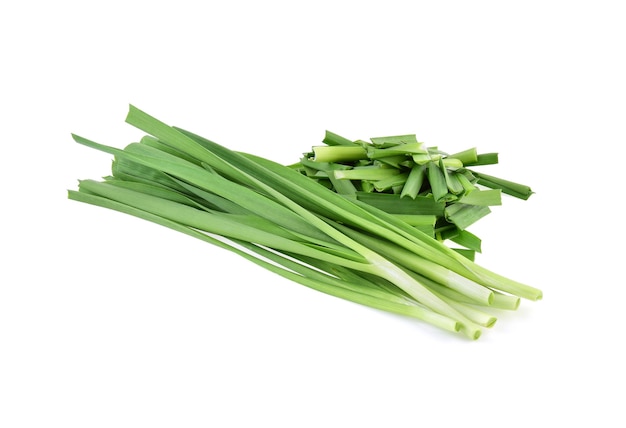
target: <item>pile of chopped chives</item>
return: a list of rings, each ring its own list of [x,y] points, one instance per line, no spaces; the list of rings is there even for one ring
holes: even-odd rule
[[[455,250],[474,261],[475,252],[481,252],[481,240],[466,229],[491,212],[489,206],[502,205],[501,192],[525,200],[533,193],[530,187],[475,171],[476,166],[498,164],[498,153],[479,154],[475,147],[450,155],[436,147],[427,147],[412,134],[386,137],[371,138],[369,142],[361,140],[351,141],[327,130],[322,146],[315,146],[296,164],[289,166],[343,196],[364,202],[393,215],[441,241],[449,240],[462,247]]]

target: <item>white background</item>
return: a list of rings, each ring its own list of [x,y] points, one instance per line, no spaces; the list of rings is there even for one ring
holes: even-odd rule
[[[623,209],[626,101],[625,14],[617,2],[367,2],[251,2],[111,2],[4,2],[0,8],[0,91],[2,207],[0,281],[0,427],[429,427],[626,426],[623,408],[626,379],[624,341]],[[75,189],[78,178],[98,178],[108,173],[111,157],[72,143],[70,132],[120,147],[143,135],[123,122],[129,102],[172,125],[185,127],[231,148],[290,163],[322,139],[326,128],[352,139],[408,133],[450,152],[476,146],[483,152],[499,151],[501,164],[490,168],[491,173],[531,185],[536,192],[527,202],[507,198],[472,230],[485,240],[479,262],[503,274],[543,289],[546,297],[502,318],[475,343],[420,323],[332,298],[289,282],[224,251],[135,218],[66,200],[66,189]]]

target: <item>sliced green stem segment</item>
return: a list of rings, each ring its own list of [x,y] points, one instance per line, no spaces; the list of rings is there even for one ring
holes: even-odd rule
[[[471,148],[461,152],[450,155],[449,158],[457,159],[465,165],[471,164],[475,163],[478,159],[477,148]]]
[[[417,165],[412,167],[408,177],[401,193],[401,197],[409,196],[411,199],[415,199],[419,193],[422,187],[425,177],[426,165]]]
[[[431,161],[428,165],[428,177],[431,188],[432,193],[434,200],[438,202],[443,201],[445,197],[448,193],[448,190],[444,174],[437,164]]]
[[[486,153],[484,154],[479,154],[477,157],[476,161],[472,162],[465,163],[466,166],[470,166],[487,165],[496,164],[499,162],[498,157],[498,153]]]
[[[418,196],[412,199],[406,198],[402,198],[401,195],[391,194],[374,194],[363,192],[356,192],[357,199],[387,213],[394,214],[421,215],[433,215],[437,217],[443,216],[445,205],[443,202],[436,202],[433,198]]]
[[[367,153],[365,149],[359,146],[335,145],[337,146],[319,146],[313,147],[314,157],[314,162],[336,162],[340,163],[345,162],[350,162],[362,159],[367,159]]]
[[[335,178],[339,179],[360,180],[366,180],[371,181],[382,180],[399,175],[401,174],[397,169],[383,168],[371,168],[358,168],[347,170],[335,170]]]
[[[493,176],[471,171],[474,176],[478,178],[478,183],[493,189],[501,189],[502,192],[521,199],[527,200],[533,193],[530,187],[525,185],[502,179]]]
[[[325,137],[323,141],[326,145],[333,146],[345,145],[346,146],[351,146],[355,145],[355,143],[347,139],[327,130],[325,133]]]
[[[491,189],[489,190],[475,190],[466,194],[466,195],[459,199],[458,203],[469,205],[491,206],[502,205],[501,196],[501,189]]]

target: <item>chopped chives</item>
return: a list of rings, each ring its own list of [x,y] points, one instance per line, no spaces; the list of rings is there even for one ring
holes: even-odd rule
[[[384,191],[390,188],[394,188],[394,193],[399,193],[402,189],[409,175],[407,172],[403,174],[396,174],[373,182],[375,189],[379,191]]]
[[[339,179],[362,180],[374,181],[381,180],[401,174],[399,170],[390,168],[378,168],[380,167],[373,168],[365,167],[363,168],[356,168],[348,170],[335,170],[335,178]]]
[[[437,201],[441,201],[445,198],[448,193],[448,189],[443,171],[439,167],[436,163],[430,162],[428,165],[428,177],[433,197]]]
[[[416,135],[412,134],[407,134],[409,135],[405,135],[382,137],[378,137],[370,139],[373,145],[378,146],[393,146],[402,144],[413,143],[417,143]]]
[[[471,261],[475,261],[475,253],[477,253],[473,250],[460,248],[453,248],[453,250],[461,255]]]
[[[401,193],[401,197],[407,196],[411,198],[411,199],[415,199],[422,187],[425,175],[426,165],[417,165],[412,167],[408,177],[405,183]]]
[[[494,206],[502,204],[501,197],[501,189],[491,189],[489,190],[475,190],[467,194],[460,199],[459,202],[460,203],[471,205],[477,205]]]
[[[473,262],[473,254],[481,242],[463,229],[489,210],[486,206],[450,202],[466,195],[462,177],[472,185],[472,177],[488,181],[490,177],[470,176],[468,170],[448,171],[444,164],[459,165],[445,160],[448,155],[433,148],[427,152],[433,161],[421,166],[414,164],[413,154],[422,145],[412,136],[385,137],[371,140],[378,148],[374,149],[327,132],[325,146],[312,160],[308,155],[298,165],[284,166],[257,156],[233,151],[185,130],[169,126],[130,105],[127,122],[150,135],[119,150],[74,135],[75,142],[114,155],[112,174],[101,181],[81,180],[77,190],[67,192],[70,199],[119,211],[162,225],[234,252],[254,263],[293,281],[331,295],[383,310],[416,318],[452,332],[459,332],[473,340],[481,336],[482,328],[492,326],[496,318],[473,306],[516,309],[520,297],[536,300],[542,297],[541,291],[495,273]],[[407,161],[386,158],[387,162],[360,158],[372,150],[391,152],[401,150]],[[432,237],[435,231],[439,238],[446,236],[463,243],[465,249],[452,249]],[[447,190],[458,189],[445,178],[460,185],[459,198]],[[414,188],[405,191],[412,197],[402,198],[408,183]],[[336,162],[340,157],[346,165]]]
[[[455,224],[459,229],[463,230],[490,213],[490,209],[486,206],[480,206],[468,205],[460,203],[456,203],[445,208],[445,216],[448,221]]]
[[[388,213],[393,214],[433,215],[439,217],[443,216],[445,205],[444,203],[435,201],[432,197],[418,196],[414,199],[406,198],[402,198],[401,195],[393,194],[384,194],[357,192],[357,199]]]
[[[324,143],[329,146],[351,146],[355,145],[355,143],[330,131],[326,130],[325,132],[325,136],[323,140]]]
[[[476,186],[473,185],[464,172],[458,172],[457,171],[456,176],[459,181],[459,182],[463,188],[463,192],[465,196],[466,195],[477,189]]]
[[[478,178],[478,183],[494,189],[501,189],[502,192],[525,200],[529,198],[533,193],[530,187],[525,185],[502,179],[492,176],[472,171],[472,174]]]
[[[432,160],[431,156],[427,153],[418,153],[412,155],[412,158],[415,163],[419,165],[423,165],[427,164]]]
[[[445,166],[442,159],[439,164],[442,171],[443,172],[446,185],[450,193],[454,195],[458,195],[463,193],[464,189],[455,172],[449,172]]]
[[[448,158],[453,158],[458,160],[462,162],[462,164],[466,165],[475,163],[478,159],[477,151],[476,148],[471,148],[448,156]]]
[[[459,160],[454,158],[450,158],[442,157],[440,160],[440,165],[442,165],[442,167],[455,169],[463,167],[463,163]]]
[[[365,149],[359,146],[319,146],[313,147],[314,157],[314,161],[319,162],[348,162],[367,158],[367,153]]]
[[[480,253],[481,251],[481,245],[482,243],[480,238],[470,232],[466,230],[458,230],[458,233],[455,234],[455,236],[451,237],[450,240],[470,250]]]
[[[369,147],[367,151],[367,156],[371,159],[377,159],[385,157],[392,156],[410,154],[423,154],[427,153],[427,149],[423,147],[423,144],[419,142],[415,142],[413,143],[405,143],[397,145],[391,147],[383,148]]]
[[[498,153],[486,153],[484,154],[479,154],[474,162],[470,162],[464,164],[467,166],[473,166],[486,165],[497,164],[498,162]]]

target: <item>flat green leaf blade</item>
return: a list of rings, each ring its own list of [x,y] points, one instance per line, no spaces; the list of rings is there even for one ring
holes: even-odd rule
[[[454,242],[463,246],[468,249],[480,253],[481,251],[481,246],[482,242],[479,237],[466,230],[459,230],[457,234],[453,237],[449,239]]]
[[[382,192],[391,188],[398,186],[401,188],[405,184],[409,174],[397,174],[384,179],[379,180],[373,182],[374,186],[377,191]]]
[[[443,171],[439,167],[436,163],[430,162],[428,165],[428,179],[430,184],[433,197],[436,201],[441,201],[445,198],[448,193],[448,189]]]
[[[491,212],[487,206],[478,206],[455,203],[457,204],[450,205],[445,208],[445,217],[447,221],[456,225],[459,229],[463,230],[471,225]]]
[[[226,237],[243,240],[285,251],[289,251],[317,258],[348,267],[367,270],[366,260],[354,252],[352,257],[334,255],[329,251],[289,239],[283,234],[278,235],[273,231],[267,231],[249,224],[249,220],[247,216],[228,215],[212,213],[187,206],[173,201],[142,193],[133,190],[91,180],[84,180],[80,182],[79,191],[85,191],[136,208],[184,225]]]
[[[471,261],[475,261],[475,252],[474,250],[455,248],[453,248],[453,250],[461,255]]]
[[[457,177],[456,173],[448,171],[448,170],[442,159],[440,159],[440,163],[439,165],[444,175],[445,180],[448,191],[454,195],[458,195],[464,192],[463,186],[460,181]]]
[[[487,187],[495,189],[501,189],[503,193],[504,193],[526,200],[534,193],[529,186],[502,179],[497,177],[471,171],[472,174],[478,178],[478,183]]]
[[[401,193],[401,197],[409,196],[411,199],[415,199],[420,191],[424,181],[426,169],[426,165],[416,165],[412,167],[408,177]]]
[[[97,196],[81,192],[69,190],[68,197],[73,200],[119,211],[175,230],[232,252],[268,270],[292,281],[329,295],[374,308],[415,318],[452,332],[459,332],[460,324],[455,320],[419,306],[400,303],[391,298],[384,298],[384,293],[373,295],[362,290],[357,291],[343,281],[334,280],[328,276],[323,278],[310,268],[308,271],[296,270],[294,264],[287,264],[286,259],[254,245],[254,251],[266,258],[275,262],[271,263],[208,235],[175,222],[121,203]],[[252,247],[245,241],[235,241],[246,248],[250,249]],[[276,264],[286,266],[288,268],[282,268]]]
[[[479,154],[474,162],[471,162],[463,163],[467,166],[474,166],[487,165],[498,164],[498,153],[487,153],[483,154]]]
[[[464,165],[475,163],[478,159],[477,150],[475,147],[448,156],[448,158],[452,158],[460,160]]]
[[[390,214],[432,215],[437,216],[443,216],[444,213],[445,203],[441,202],[436,202],[432,197],[422,196],[418,196],[414,199],[408,198],[402,198],[401,195],[376,193],[356,192],[357,199],[361,201],[377,208]]]
[[[502,205],[501,194],[501,189],[491,189],[489,190],[475,190],[463,196],[458,202],[464,204],[470,205],[493,206]]]

